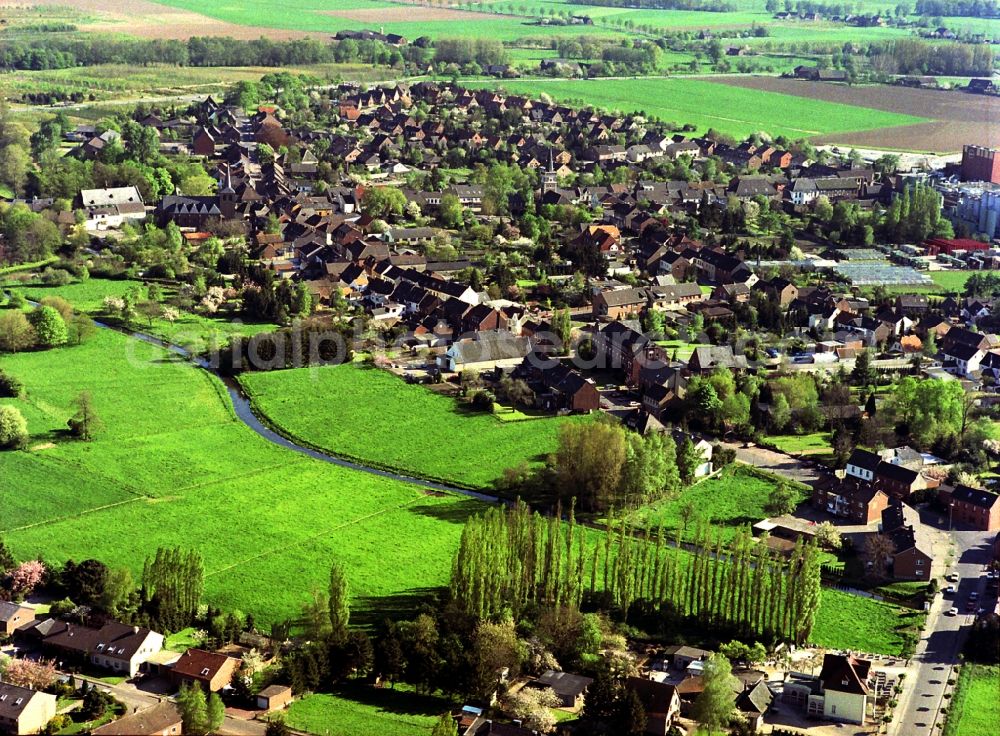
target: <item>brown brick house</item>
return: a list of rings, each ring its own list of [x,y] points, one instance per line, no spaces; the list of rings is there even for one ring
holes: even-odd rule
[[[170,673],[170,680],[178,687],[184,684],[197,684],[212,692],[216,692],[230,684],[233,676],[240,665],[240,660],[226,655],[193,648],[187,650],[174,665]]]
[[[849,477],[842,480],[831,477],[824,477],[815,484],[812,499],[813,505],[822,509],[833,515],[849,519],[857,523],[870,524],[878,520],[889,502],[888,496],[883,492],[872,485]]]
[[[950,494],[952,523],[956,525],[969,526],[980,531],[1000,531],[1000,495],[987,491],[975,489],[959,484]]]
[[[29,623],[35,619],[35,613],[34,608],[22,604],[0,601],[0,636],[5,635],[13,635],[16,629],[25,624]]]

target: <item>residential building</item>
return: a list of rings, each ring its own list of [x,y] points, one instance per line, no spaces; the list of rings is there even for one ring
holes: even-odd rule
[[[634,691],[642,704],[646,714],[647,721],[645,732],[651,736],[665,736],[670,731],[675,719],[680,713],[680,699],[675,687],[669,684],[636,677],[629,677],[625,682],[625,689]]]
[[[950,494],[951,512],[951,520],[954,525],[969,526],[977,530],[990,532],[1000,530],[1000,495],[987,491],[976,489],[963,485],[957,485]]]
[[[97,628],[62,622],[58,622],[51,634],[45,637],[42,642],[43,649],[57,652],[59,656],[89,662],[95,666],[123,674],[130,678],[135,677],[147,660],[162,649],[164,636],[147,628],[111,622]]]
[[[592,678],[554,670],[548,670],[528,685],[531,687],[543,689],[551,688],[560,701],[560,707],[575,709],[583,707],[586,692],[593,680]]]
[[[240,665],[240,660],[218,653],[193,648],[187,650],[173,666],[170,672],[170,679],[177,688],[184,684],[196,684],[211,692],[216,692],[228,686]]]
[[[113,188],[80,190],[80,204],[86,214],[85,226],[87,230],[94,231],[119,228],[128,221],[142,221],[146,215],[146,208],[138,189],[134,186]]]
[[[451,344],[443,355],[438,356],[437,363],[441,371],[458,372],[465,370],[479,371],[502,367],[511,368],[519,364],[531,350],[531,342],[529,338],[516,336],[508,332],[484,332],[474,334],[468,338],[459,340]]]
[[[16,629],[35,620],[35,611],[33,607],[22,604],[4,601],[0,601],[0,638],[4,635],[13,635]]]
[[[16,735],[40,733],[56,714],[56,697],[50,694],[6,683],[0,682],[0,732]]]
[[[182,718],[179,710],[174,702],[164,701],[149,708],[125,716],[93,730],[94,736],[179,736],[182,732]]]
[[[826,654],[819,677],[795,673],[790,673],[784,684],[782,695],[783,701],[803,708],[809,717],[865,725],[871,693],[868,682],[872,662],[848,655]]]

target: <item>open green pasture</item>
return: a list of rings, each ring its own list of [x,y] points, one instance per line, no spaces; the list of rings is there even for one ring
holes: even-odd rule
[[[541,418],[512,422],[499,421],[496,416],[469,412],[452,398],[436,394],[423,386],[410,385],[382,370],[354,365],[345,365],[243,374],[240,379],[257,410],[285,433],[310,445],[344,457],[422,477],[436,479],[479,488],[487,487],[507,469],[523,462],[537,462],[556,449],[557,430],[563,419]]]
[[[415,486],[326,464],[272,445],[237,421],[220,381],[162,350],[110,331],[101,331],[83,345],[2,357],[3,369],[23,380],[28,390],[23,400],[3,399],[20,407],[29,420],[32,450],[1,453],[0,532],[19,558],[39,557],[56,562],[92,557],[140,572],[144,558],[162,544],[195,547],[205,557],[207,602],[249,612],[265,622],[294,617],[314,587],[324,587],[331,560],[340,559],[349,571],[355,608],[362,618],[403,609],[430,588],[446,584],[451,560],[465,518],[481,507],[476,501],[449,496],[429,495]],[[73,441],[62,432],[74,395],[89,389],[105,428],[92,443]]]
[[[796,139],[822,134],[851,132],[924,122],[922,118],[769,92],[725,86],[701,80],[674,78],[640,78],[625,80],[604,79],[586,80],[546,80],[483,82],[484,87],[498,84],[513,93],[536,95],[544,91],[557,99],[622,112],[639,111],[677,124],[692,123],[703,133],[710,128],[735,136],[743,136],[763,130],[774,136],[781,134]]]
[[[713,531],[722,531],[725,537],[732,536],[738,527],[755,523],[769,516],[763,509],[775,484],[771,478],[740,463],[726,468],[719,474],[683,490],[676,498],[641,507],[632,514],[632,521],[637,525],[654,529],[662,526],[672,539],[674,531],[680,529],[683,537],[692,531],[697,518],[710,521]],[[692,512],[685,530],[684,514],[687,506]],[[801,494],[801,500],[805,499],[804,489]]]

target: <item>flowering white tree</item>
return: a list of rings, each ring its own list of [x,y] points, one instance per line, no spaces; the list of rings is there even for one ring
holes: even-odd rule
[[[217,286],[213,286],[208,289],[206,294],[201,301],[201,305],[208,313],[214,313],[226,302],[226,291],[221,287]]]
[[[162,318],[167,321],[171,323],[175,322],[179,317],[179,311],[174,307],[164,307],[162,314]]]
[[[556,720],[550,709],[560,706],[560,701],[551,688],[539,689],[525,687],[507,699],[507,711],[515,718],[521,720],[527,729],[545,733],[550,731],[555,727]]]

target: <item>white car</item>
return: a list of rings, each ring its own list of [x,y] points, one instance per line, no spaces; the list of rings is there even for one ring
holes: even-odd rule
[[[957,616],[959,612],[957,607],[952,606],[946,613],[946,615],[953,616]]]
[[[953,585],[949,585],[943,589],[943,594],[946,596],[954,596],[956,592],[956,587]]]
[[[956,583],[960,580],[957,573],[949,573],[944,578],[949,582]]]

